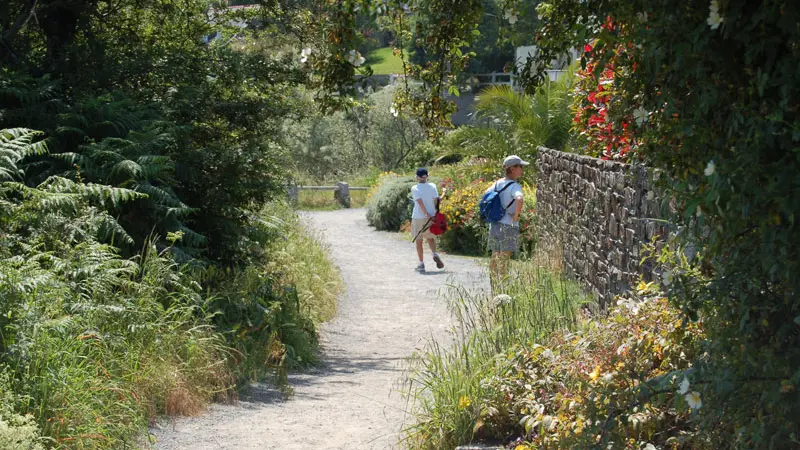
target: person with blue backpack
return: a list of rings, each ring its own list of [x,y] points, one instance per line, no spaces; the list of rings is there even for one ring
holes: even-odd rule
[[[489,225],[488,247],[491,251],[490,272],[493,289],[502,281],[507,274],[508,262],[513,254],[519,249],[519,219],[523,205],[523,195],[522,188],[517,180],[523,175],[523,167],[530,164],[516,155],[510,155],[504,159],[503,166],[506,176],[497,180],[485,192],[480,202],[479,208],[481,216]]]

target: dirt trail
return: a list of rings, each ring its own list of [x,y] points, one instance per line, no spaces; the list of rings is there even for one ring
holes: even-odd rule
[[[442,255],[446,265],[444,271],[437,271],[426,248],[428,275],[415,273],[416,258],[412,243],[393,234],[375,231],[367,226],[364,209],[352,209],[327,212],[304,213],[313,227],[322,231],[326,242],[330,245],[335,263],[340,266],[347,290],[340,300],[337,317],[320,328],[324,364],[312,373],[290,375],[290,381],[295,393],[287,401],[266,386],[255,386],[252,394],[234,406],[216,405],[206,414],[197,418],[181,418],[152,430],[157,440],[155,448],[163,450],[191,449],[395,449],[404,422],[410,418],[405,412],[408,408],[397,389],[402,378],[405,360],[431,336],[445,339],[450,320],[445,301],[436,295],[439,289],[453,283],[484,288],[488,285],[485,272],[473,259]]]

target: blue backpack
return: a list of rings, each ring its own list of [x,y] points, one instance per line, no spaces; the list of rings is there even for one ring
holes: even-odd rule
[[[490,223],[497,222],[502,219],[505,214],[507,208],[510,207],[514,200],[512,199],[511,203],[504,207],[501,201],[500,193],[516,182],[511,181],[498,191],[497,188],[497,184],[494,185],[494,189],[484,194],[479,204],[480,215],[483,220]]]

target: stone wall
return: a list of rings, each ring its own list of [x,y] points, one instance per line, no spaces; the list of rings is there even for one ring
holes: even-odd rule
[[[540,244],[562,254],[564,268],[567,275],[583,283],[587,290],[595,295],[603,308],[617,295],[636,286],[642,274],[649,280],[652,276],[649,264],[641,264],[643,244],[651,242],[652,236],[665,236],[663,222],[656,221],[659,209],[657,197],[652,192],[652,175],[646,168],[556,151],[540,147],[536,162],[537,170],[536,219]]]

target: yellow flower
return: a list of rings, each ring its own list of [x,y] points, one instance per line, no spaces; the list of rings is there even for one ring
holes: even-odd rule
[[[466,396],[462,395],[459,400],[458,404],[458,408],[463,410],[464,409],[465,409],[471,405],[471,400]]]
[[[597,379],[599,376],[601,372],[601,369],[599,365],[589,374],[591,380],[593,381]]]
[[[519,444],[521,445],[517,445],[514,450],[531,450],[531,447],[526,444]]]

